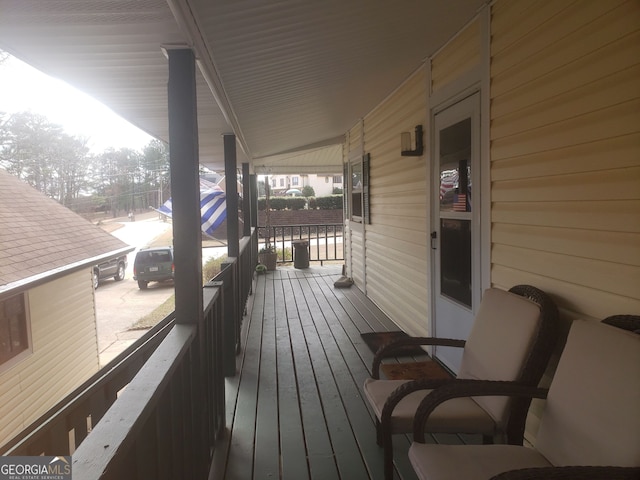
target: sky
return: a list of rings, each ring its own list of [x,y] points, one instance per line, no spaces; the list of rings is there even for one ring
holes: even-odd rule
[[[153,138],[114,113],[102,104],[76,89],[61,81],[48,76],[13,57],[9,57],[6,61],[0,64],[0,112],[12,113],[29,110],[47,117],[52,123],[60,124],[69,135],[89,138],[88,144],[92,152],[99,153],[110,147],[115,149],[127,147],[140,151]]]

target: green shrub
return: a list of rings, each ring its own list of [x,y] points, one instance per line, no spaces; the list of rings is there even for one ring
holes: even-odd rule
[[[219,257],[210,259],[204,264],[203,269],[203,282],[208,282],[218,274],[221,270],[221,264],[227,261],[228,257],[226,254]]]
[[[277,253],[279,261],[280,260],[289,261],[293,261],[292,250],[290,247],[285,247],[284,250],[280,248],[277,248]]]
[[[343,209],[343,195],[329,195],[331,196],[320,197],[316,197],[315,201],[317,208],[322,210],[326,210]]]
[[[343,195],[339,194],[321,197],[309,197],[308,199],[304,197],[295,197],[279,196],[270,198],[270,208],[275,211],[284,210],[299,210],[304,209],[308,201],[309,209],[320,209],[327,210],[343,208]],[[266,199],[262,197],[258,199],[258,210],[263,212],[266,208]]]
[[[289,197],[287,200],[287,208],[291,209],[292,210],[300,210],[305,208],[307,202],[305,197]]]
[[[278,211],[287,209],[287,203],[288,197],[274,197],[270,198],[270,208],[273,210]]]

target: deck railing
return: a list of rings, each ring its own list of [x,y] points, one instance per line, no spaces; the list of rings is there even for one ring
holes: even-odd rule
[[[73,455],[73,479],[118,478],[206,478],[210,467],[216,439],[224,427],[224,376],[235,374],[235,351],[239,346],[239,328],[257,260],[257,230],[242,240],[239,257],[230,259],[222,272],[206,285],[203,294],[204,318],[201,324],[176,324],[172,315],[168,317],[28,429],[0,450],[3,455]],[[230,344],[225,340],[230,331],[234,341]]]
[[[322,264],[329,260],[344,260],[343,239],[343,224],[298,224],[296,225],[273,225],[268,228],[264,226],[258,227],[260,240],[264,242],[265,239],[271,239],[271,243],[278,249],[278,263],[284,263],[293,261],[292,240],[306,240],[309,244],[309,261],[318,261]]]
[[[80,386],[73,392],[53,407],[27,428],[0,448],[0,455],[17,455],[28,456],[44,454],[49,455],[71,455],[118,397],[118,393],[131,381],[171,329],[175,316],[175,311],[164,319]]]

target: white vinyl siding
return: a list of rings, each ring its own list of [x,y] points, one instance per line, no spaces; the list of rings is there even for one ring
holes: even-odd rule
[[[528,281],[554,292],[567,318],[585,316],[599,318],[613,314],[640,310],[640,44],[640,9],[635,1],[577,3],[555,2],[534,8],[525,2],[499,2],[494,7],[492,23],[491,154],[492,163],[493,283],[505,288],[517,281]],[[594,303],[593,298],[606,299],[602,304]]]
[[[0,375],[0,443],[7,441],[39,417],[99,369],[95,311],[90,269],[61,278],[30,290],[28,296],[31,321],[33,353],[26,359]]]
[[[600,320],[610,314],[640,312],[640,81],[640,5],[636,0],[598,2],[576,2],[562,1],[542,3],[499,1],[492,8],[491,79],[492,283],[504,289],[518,283],[530,283],[550,292],[558,304],[566,327],[569,320],[584,317]],[[543,405],[535,402],[528,420],[527,437],[532,440]]]
[[[476,18],[437,54],[431,59],[431,91],[435,92],[455,81],[474,67],[480,64],[481,58],[480,25],[480,19]]]
[[[423,335],[427,333],[428,305],[427,285],[428,261],[428,236],[427,153],[420,157],[400,157],[400,134],[404,131],[411,132],[413,141],[415,126],[426,122],[426,75],[424,67],[420,69],[364,119],[364,149],[370,156],[370,224],[366,225],[366,291],[369,297],[403,329],[414,335]]]

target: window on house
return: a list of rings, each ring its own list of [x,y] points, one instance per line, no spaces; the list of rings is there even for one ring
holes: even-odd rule
[[[1,301],[0,302],[0,366],[18,355],[29,348],[28,321],[24,294],[20,294]]]
[[[331,183],[338,184],[342,184],[342,176],[340,175],[337,175],[333,176],[333,182]]]
[[[299,177],[295,176],[294,175],[291,179],[291,182],[293,186],[297,186],[299,183]]]
[[[350,190],[350,216],[351,220],[361,223],[370,223],[369,218],[369,153],[363,157],[350,161],[350,172],[351,182],[349,186]]]
[[[272,185],[272,187],[276,187],[277,186],[277,182],[276,179],[272,179],[271,183]]]
[[[329,177],[325,177],[325,183],[329,183]]]
[[[284,178],[281,178],[280,181],[280,187],[284,187]]]

